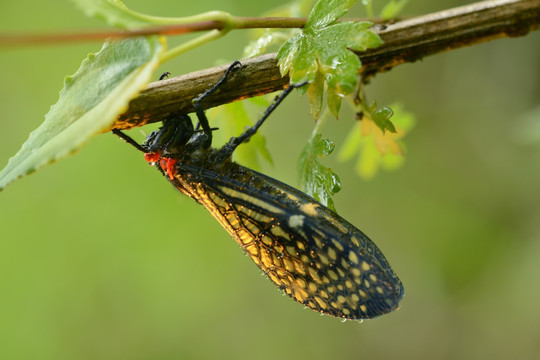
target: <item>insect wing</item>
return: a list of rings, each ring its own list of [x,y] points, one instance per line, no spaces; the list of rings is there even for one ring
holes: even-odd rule
[[[403,294],[402,284],[390,267],[383,254],[369,238],[345,220],[302,192],[276,180],[231,162],[226,172],[217,172],[206,168],[180,167],[173,182],[183,193],[188,193],[207,208],[239,244],[261,270],[284,292],[293,299],[318,312],[342,318],[353,319],[373,318],[396,309]]]

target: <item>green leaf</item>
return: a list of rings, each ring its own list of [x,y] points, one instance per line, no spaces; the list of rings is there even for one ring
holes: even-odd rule
[[[371,114],[372,119],[375,123],[383,132],[383,133],[387,130],[394,133],[397,132],[393,124],[390,120],[394,112],[388,107],[384,107],[381,109],[377,110]]]
[[[105,43],[101,51],[95,54],[89,54],[75,74],[66,78],[57,103],[51,107],[40,127],[33,131],[18,153],[10,159],[7,165],[0,173],[0,190],[16,179],[32,172],[44,165],[64,157],[78,149],[92,137],[109,128],[114,122],[118,115],[126,109],[130,100],[150,81],[154,70],[158,65],[158,60],[162,47],[157,37],[147,37]]]
[[[327,104],[328,108],[332,114],[336,119],[338,119],[341,106],[342,102],[342,96],[334,89],[329,87],[327,90]]]
[[[381,13],[380,17],[385,20],[387,20],[395,18],[402,10],[409,0],[390,0],[384,7],[381,11]]]
[[[119,0],[72,0],[87,16],[92,17],[96,16],[105,20],[110,25],[130,29],[134,29],[150,25],[156,25],[143,16],[130,10]]]
[[[321,76],[325,79],[329,89],[333,89],[333,93],[329,95],[328,100],[332,100],[331,110],[333,114],[338,114],[341,102],[336,96],[343,96],[351,93],[355,90],[358,79],[358,72],[362,65],[357,55],[350,50],[361,51],[379,46],[382,42],[379,36],[369,29],[372,24],[368,22],[350,22],[334,23],[338,18],[347,12],[355,1],[343,0],[319,0],[315,5],[311,13],[306,26],[284,44],[280,49],[277,56],[280,69],[282,75],[288,74],[292,83],[300,83],[306,81],[313,82]],[[320,85],[316,84],[311,89],[311,93],[318,96],[310,96],[312,112],[316,114],[319,107],[319,95],[321,91]]]
[[[340,191],[341,185],[339,177],[329,168],[324,166],[319,162],[319,158],[329,155],[334,150],[335,146],[333,142],[328,139],[323,139],[321,134],[316,134],[305,146],[300,156],[298,164],[299,181],[301,186],[308,194],[312,196],[318,201],[335,212],[335,208],[331,196]]]
[[[304,29],[312,29],[323,28],[334,23],[339,18],[345,14],[354,4],[357,0],[320,0],[314,5]]]
[[[357,156],[355,168],[359,176],[365,179],[371,179],[376,175],[380,168],[389,171],[395,170],[402,166],[405,160],[404,153],[405,144],[400,140],[413,128],[415,121],[413,115],[403,110],[401,106],[397,104],[392,106],[394,108],[393,125],[395,132],[385,132],[372,120],[373,114],[364,116],[361,121],[357,121],[351,130],[338,155],[339,161],[347,161],[352,159]],[[380,112],[388,115],[387,111],[391,111],[388,107],[382,109],[389,109]]]
[[[269,46],[281,40],[283,36],[279,36],[277,32],[266,29],[266,31],[262,34],[255,40],[249,43],[244,49],[243,58],[248,58],[260,55],[264,53]]]
[[[369,30],[371,23],[362,22],[356,23],[348,22],[333,25],[329,27],[316,30],[305,29],[286,42],[280,49],[278,53],[279,64],[282,75],[289,73],[292,83],[297,83],[314,80],[317,72],[322,74],[329,86],[337,90],[340,94],[345,95],[353,92],[356,86],[358,77],[357,73],[361,66],[360,60],[350,49],[360,51],[380,45],[381,41],[378,35]]]
[[[316,119],[318,119],[323,105],[324,83],[324,79],[320,73],[318,73],[314,80],[311,84],[309,84],[307,92],[310,103],[310,112],[312,116]]]

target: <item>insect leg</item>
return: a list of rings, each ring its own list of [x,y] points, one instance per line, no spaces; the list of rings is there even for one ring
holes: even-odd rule
[[[273,103],[266,109],[261,117],[256,124],[249,128],[243,133],[240,136],[231,138],[227,144],[223,148],[228,155],[231,155],[232,153],[241,143],[246,142],[254,135],[262,124],[277,107],[287,96],[293,89],[298,88],[303,86],[308,82],[304,82],[299,84],[292,84],[279,95],[275,98]]]
[[[229,67],[221,79],[211,88],[192,100],[193,105],[200,124],[204,132],[207,136],[207,140],[205,142],[204,147],[207,148],[211,145],[212,139],[212,129],[210,128],[208,120],[206,116],[202,107],[202,100],[218,89],[227,79],[232,70],[237,66],[242,64],[238,61],[234,61]]]

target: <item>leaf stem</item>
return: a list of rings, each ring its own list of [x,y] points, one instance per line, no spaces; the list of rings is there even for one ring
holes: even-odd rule
[[[187,42],[173,48],[163,53],[160,58],[160,62],[163,63],[176,57],[195,48],[224,36],[231,29],[225,29],[220,30],[213,30],[209,32]]]
[[[180,25],[185,24],[191,24],[199,22],[215,21],[220,22],[226,23],[230,22],[233,17],[230,13],[225,12],[221,11],[212,11],[199,14],[191,16],[183,17],[167,17],[153,16],[144,14],[127,9],[122,10],[140,20],[153,24],[167,25],[178,24]]]
[[[218,28],[167,51],[161,56],[160,61],[163,63],[182,54],[202,45],[215,40],[224,36],[232,29],[239,29],[260,28],[273,27],[294,28],[301,27],[306,23],[306,18],[292,18],[276,17],[272,18],[268,17],[264,18],[258,17],[236,17],[224,12],[215,11],[202,14],[187,18],[168,18],[171,24],[174,20],[178,24],[183,24],[188,19],[194,22],[215,22],[220,24]]]
[[[370,1],[369,3],[365,5],[367,17],[370,19],[373,19],[374,17],[373,13],[372,2]]]
[[[323,110],[321,114],[316,122],[310,137],[309,141],[312,141],[315,137],[326,120],[328,117],[329,119],[330,112],[328,106],[326,106]]]

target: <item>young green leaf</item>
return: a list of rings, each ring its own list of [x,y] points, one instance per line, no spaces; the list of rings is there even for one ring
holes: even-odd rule
[[[342,16],[347,13],[350,8],[355,4],[356,0],[319,0],[314,6],[309,16],[308,20],[304,29],[312,29],[323,28],[334,23],[338,19]]]
[[[308,97],[310,104],[310,112],[312,116],[317,120],[322,109],[323,104],[324,84],[324,79],[321,73],[318,72],[313,82],[313,86],[309,86],[307,91]]]
[[[394,112],[388,107],[383,107],[383,108],[376,110],[370,114],[373,121],[379,128],[383,133],[387,130],[396,134],[396,130],[393,123],[390,120]]]
[[[244,48],[243,57],[246,58],[257,56],[263,54],[269,46],[273,44],[282,40],[284,35],[283,34],[269,29],[265,29],[265,32],[260,35],[257,39],[252,41]]]
[[[289,73],[292,83],[299,83],[307,80],[313,81],[318,71],[324,76],[329,86],[335,88],[340,94],[345,95],[354,91],[357,81],[357,72],[361,65],[360,59],[349,50],[363,51],[380,45],[381,41],[378,35],[368,29],[372,23],[362,22],[346,22],[319,29],[305,29],[290,39],[280,48],[278,55],[280,70],[283,75]]]
[[[333,116],[337,119],[339,117],[339,113],[341,106],[343,97],[334,89],[328,86],[327,91],[327,104],[328,108]]]
[[[10,159],[7,165],[0,173],[0,190],[16,179],[34,171],[44,165],[55,161],[77,150],[92,137],[109,128],[120,113],[126,109],[130,100],[150,81],[154,70],[157,67],[162,46],[158,37],[136,38],[115,42],[107,42],[97,54],[89,54],[75,74],[66,78],[57,103],[53,105],[45,116],[45,120],[29,137],[17,154]]]
[[[361,63],[358,56],[350,50],[361,51],[379,46],[382,42],[379,36],[368,28],[373,24],[366,22],[350,22],[334,23],[338,18],[347,12],[355,1],[347,0],[319,0],[315,5],[310,15],[305,27],[283,45],[278,52],[278,62],[282,75],[289,74],[292,83],[311,82],[309,93],[318,94],[322,92],[323,83],[319,81],[315,82],[316,76],[322,76],[333,92],[329,97],[332,102],[332,113],[338,114],[341,101],[335,96],[342,96],[352,93],[356,87]],[[317,109],[320,105],[312,102],[312,109]],[[312,100],[316,102],[319,97],[313,95]]]
[[[327,207],[336,212],[331,196],[340,191],[341,185],[339,177],[329,168],[324,166],[319,162],[319,158],[329,155],[334,150],[335,146],[333,142],[328,139],[323,139],[321,134],[316,134],[305,146],[300,156],[298,163],[299,182],[302,188],[310,195]]]
[[[413,128],[415,121],[413,115],[404,111],[400,105],[393,105],[395,114],[392,119],[395,132],[383,131],[372,119],[373,115],[365,114],[364,117],[353,126],[338,155],[339,161],[347,161],[352,159],[357,156],[355,168],[359,176],[365,179],[370,179],[374,177],[380,168],[390,171],[399,168],[404,162],[404,145],[401,139]],[[381,111],[386,119],[388,114],[389,108],[382,108],[387,110]]]

